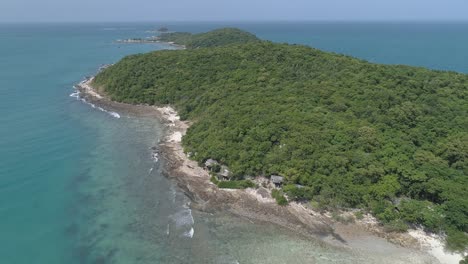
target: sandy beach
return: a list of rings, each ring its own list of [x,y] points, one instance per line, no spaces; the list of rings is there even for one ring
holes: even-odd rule
[[[239,190],[221,189],[211,182],[208,172],[194,161],[189,159],[183,150],[181,140],[192,123],[185,121],[181,121],[176,111],[169,106],[159,107],[144,105],[132,105],[110,101],[102,93],[98,93],[91,85],[93,78],[89,78],[76,86],[82,98],[107,110],[126,115],[133,115],[157,118],[166,125],[166,139],[160,143],[161,155],[165,163],[166,170],[165,175],[174,180],[192,201],[191,205],[193,209],[208,212],[213,212],[221,210],[228,212],[251,221],[272,223],[291,230],[301,235],[319,238],[325,242],[338,247],[343,247],[365,252],[379,252],[393,254],[407,258],[411,256],[407,263],[457,263],[463,255],[445,252],[440,237],[436,237],[419,230],[411,230],[405,233],[391,233],[385,232],[376,219],[370,215],[366,215],[360,220],[355,219],[350,223],[346,224],[335,221],[330,213],[322,213],[315,211],[306,204],[292,202],[286,206],[279,206],[271,196],[268,180],[260,178],[255,181],[259,182],[264,181],[266,188]],[[343,216],[354,218],[354,214],[350,212],[343,212]]]

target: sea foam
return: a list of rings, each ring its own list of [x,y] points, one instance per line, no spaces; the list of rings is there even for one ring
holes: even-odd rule
[[[118,112],[109,111],[105,109],[87,101],[79,95],[82,94],[77,90],[74,91],[74,92],[69,95],[69,96],[81,101],[91,106],[92,108],[97,109],[110,115],[113,117],[117,118],[121,118],[120,114],[116,113]],[[74,87],[75,89],[77,88],[75,87]]]
[[[80,94],[80,92],[78,91],[76,91],[72,93],[68,96],[73,97],[78,99]]]
[[[190,230],[184,233],[184,236],[191,238],[192,238],[194,234],[194,230],[193,226]]]
[[[169,217],[172,219],[175,226],[176,230],[178,230],[178,234],[184,237],[192,238],[194,234],[194,219],[192,214],[192,210],[189,208],[189,204],[184,204],[181,209],[171,216]]]

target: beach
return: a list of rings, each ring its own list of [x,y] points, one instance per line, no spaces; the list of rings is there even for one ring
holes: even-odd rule
[[[206,213],[212,213],[221,211],[229,213],[256,223],[268,222],[286,228],[306,237],[315,237],[333,246],[353,249],[362,252],[374,253],[379,252],[384,255],[390,252],[395,256],[395,262],[407,260],[412,263],[453,263],[457,259],[461,259],[461,255],[448,253],[444,251],[441,243],[436,243],[437,238],[433,238],[432,243],[427,244],[427,238],[431,236],[422,232],[390,233],[386,232],[371,215],[366,215],[360,220],[355,219],[350,223],[346,224],[335,221],[330,213],[322,213],[314,210],[306,204],[292,202],[286,206],[279,206],[271,196],[269,188],[247,189],[243,190],[221,189],[211,182],[209,173],[194,161],[189,159],[183,149],[181,140],[192,123],[186,121],[182,121],[175,110],[169,106],[158,107],[146,105],[133,105],[115,102],[108,99],[103,93],[96,90],[91,85],[93,78],[89,78],[76,86],[82,98],[88,102],[112,113],[127,114],[145,117],[157,118],[165,124],[165,137],[158,147],[160,150],[159,154],[165,162],[165,175],[177,184],[191,200],[191,208]],[[343,216],[354,218],[353,212],[342,212]],[[256,182],[264,181],[268,185],[267,179],[260,179]]]

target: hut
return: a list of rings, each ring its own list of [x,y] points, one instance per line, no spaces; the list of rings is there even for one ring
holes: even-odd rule
[[[227,166],[221,166],[221,169],[218,175],[218,179],[221,180],[229,180],[230,175],[230,171],[228,170]]]
[[[205,161],[205,167],[207,168],[211,168],[217,165],[219,165],[219,164],[216,160],[210,159],[209,159]]]
[[[276,187],[281,187],[282,183],[283,185],[284,178],[281,176],[275,175],[271,175],[270,179],[272,183],[274,183]]]

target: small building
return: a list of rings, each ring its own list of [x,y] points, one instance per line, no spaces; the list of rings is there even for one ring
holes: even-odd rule
[[[229,180],[230,176],[230,172],[227,167],[227,166],[222,165],[224,166],[221,166],[221,169],[219,173],[218,174],[218,179],[221,180]]]
[[[270,180],[271,182],[275,184],[276,187],[281,187],[282,183],[283,185],[284,177],[276,175],[271,175]]]
[[[215,160],[211,159],[209,159],[205,161],[205,167],[210,168],[214,167],[215,166],[220,164]]]

